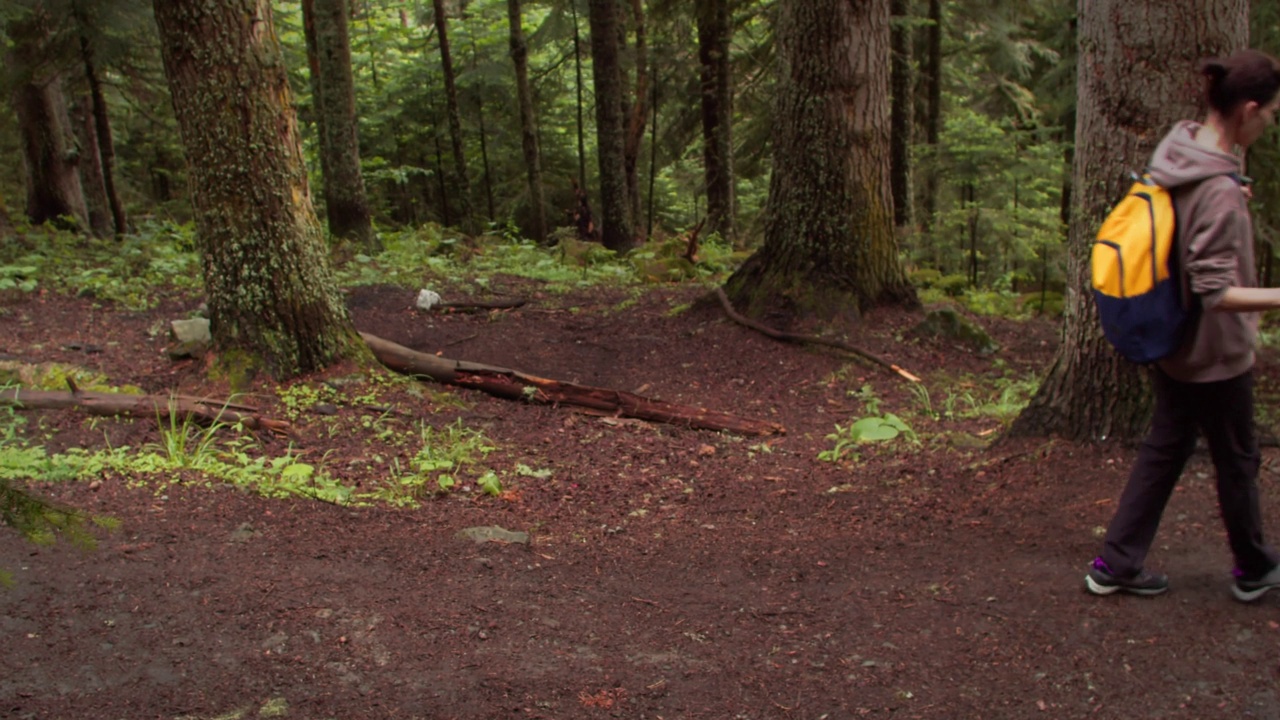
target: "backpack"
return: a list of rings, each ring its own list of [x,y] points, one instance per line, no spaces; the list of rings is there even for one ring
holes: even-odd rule
[[[1135,363],[1150,363],[1172,354],[1180,345],[1193,311],[1182,301],[1180,270],[1174,249],[1176,220],[1172,196],[1169,190],[1156,183],[1148,173],[1135,179],[1128,192],[1113,208],[1101,226],[1091,252],[1092,288],[1104,335],[1122,356]]]

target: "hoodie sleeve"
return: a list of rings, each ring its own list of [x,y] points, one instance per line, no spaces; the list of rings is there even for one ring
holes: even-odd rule
[[[1189,232],[1185,267],[1188,274],[1188,284],[1192,293],[1201,297],[1202,307],[1210,309],[1217,305],[1228,288],[1237,283],[1239,259],[1241,255],[1242,243],[1250,241],[1251,226],[1239,187],[1230,178],[1224,178],[1225,182],[1217,180],[1204,182],[1190,213],[1194,220]]]

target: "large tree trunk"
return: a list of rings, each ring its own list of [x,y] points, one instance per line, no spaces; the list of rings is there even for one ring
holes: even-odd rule
[[[62,85],[63,77],[50,56],[54,21],[40,5],[24,18],[8,22],[7,31],[13,44],[6,63],[9,72],[15,81],[10,98],[18,120],[27,186],[26,214],[32,223],[65,222],[82,227],[87,224],[87,212],[78,170],[73,131],[69,119]]]
[[[439,43],[446,94],[447,112],[454,166],[455,187],[458,198],[458,208],[460,216],[460,225],[465,232],[474,233],[475,229],[472,213],[469,182],[463,144],[456,82],[447,32],[447,16],[445,10],[444,0],[433,0],[434,16]]]
[[[705,0],[698,3],[697,24],[701,73],[701,112],[703,136],[704,173],[707,201],[707,231],[730,241],[734,239],[735,206],[732,148],[732,93],[731,66],[729,53],[732,29],[728,0]]]
[[[889,182],[889,0],[813,0],[782,4],[778,32],[782,76],[775,119],[773,172],[767,201],[764,245],[725,284],[734,305],[749,318],[775,312],[782,318],[815,316],[820,320],[857,319],[863,311],[880,304],[918,302],[899,261]]]
[[[597,129],[602,222],[602,239],[605,247],[624,253],[635,245],[626,178],[624,124],[622,109],[622,84],[618,42],[618,8],[621,0],[589,0],[589,8]]]
[[[93,45],[89,35],[90,21],[79,3],[72,3],[72,9],[78,27],[81,56],[91,100],[93,124],[97,154],[94,160],[100,166],[104,193],[110,211],[112,227],[116,236],[125,235],[128,231],[127,215],[115,184],[115,151],[108,110],[100,76],[96,66]]]
[[[908,229],[914,225],[914,209],[910,155],[913,137],[914,117],[914,107],[912,87],[911,29],[903,22],[910,17],[910,0],[891,0],[891,15],[900,22],[892,28],[891,47],[892,56],[891,69],[891,184],[894,203],[894,216],[895,226]]]
[[[314,18],[306,18],[306,25],[313,29],[315,62],[311,70],[318,75],[312,79],[322,162],[326,216],[332,236],[359,243],[365,250],[376,251],[377,247],[361,167],[348,25],[349,3],[345,0],[309,0],[303,3],[304,15],[309,9]]]
[[[69,116],[76,136],[78,165],[82,189],[86,204],[89,231],[97,238],[112,237],[114,227],[106,187],[92,108],[92,99],[82,95],[72,103]]]
[[[1073,183],[1075,204],[1069,228],[1069,258],[1066,317],[1062,344],[1040,389],[1009,431],[1013,435],[1057,434],[1076,440],[1130,439],[1142,436],[1151,409],[1144,376],[1139,368],[1121,359],[1103,337],[1089,287],[1089,258],[1095,233],[1107,211],[1129,184],[1128,172],[1143,168],[1159,140],[1175,121],[1196,116],[1201,87],[1195,67],[1205,54],[1224,54],[1246,45],[1248,38],[1248,4],[1246,0],[1166,0],[1160,3],[1135,3],[1124,0],[1080,0],[1076,148]]]
[[[215,344],[229,361],[261,359],[277,379],[319,369],[340,359],[364,354],[363,345],[355,332],[328,265],[324,240],[312,203],[286,71],[268,0],[156,0],[154,5],[166,73],[188,161],[193,206]]]
[[[528,50],[522,27],[522,14],[520,0],[507,0],[510,31],[510,49],[515,70],[523,153],[527,172],[531,226],[528,230],[534,240],[540,243],[545,242],[547,237],[547,226],[537,122],[528,75]]]

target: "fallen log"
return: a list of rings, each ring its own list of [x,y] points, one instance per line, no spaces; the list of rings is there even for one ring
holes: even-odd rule
[[[226,424],[240,423],[248,429],[265,429],[277,432],[288,432],[288,422],[261,417],[256,408],[224,401],[177,395],[137,395],[76,390],[61,391],[30,390],[19,388],[0,389],[0,405],[31,409],[52,409],[79,408],[96,415],[118,415],[153,418],[163,422],[173,416],[184,420],[188,418],[207,423],[220,422]]]
[[[747,318],[736,312],[723,289],[717,286],[716,294],[727,315],[736,322],[774,339],[788,342],[813,344],[836,348],[849,352],[872,362],[897,374],[909,381],[917,383],[921,382],[920,378],[900,367],[876,355],[855,346],[835,340],[814,336],[794,334],[780,331]]]
[[[389,369],[403,374],[426,377],[441,383],[476,389],[500,397],[556,405],[572,405],[602,414],[609,414],[701,429],[729,431],[744,435],[762,436],[785,433],[785,427],[775,423],[739,417],[726,413],[651,399],[630,392],[588,386],[537,377],[513,369],[449,359],[416,351],[367,333],[360,333],[376,358]]]

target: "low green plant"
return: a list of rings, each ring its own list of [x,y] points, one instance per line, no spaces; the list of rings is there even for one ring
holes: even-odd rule
[[[23,293],[33,292],[38,287],[38,282],[35,277],[39,269],[33,265],[0,265],[0,291],[11,290]]]
[[[855,449],[863,444],[891,441],[901,437],[914,444],[919,445],[919,436],[900,418],[890,412],[883,415],[873,415],[861,418],[847,426],[835,425],[835,431],[824,438],[834,443],[832,448],[819,453],[818,460],[830,462],[838,462],[849,456],[854,460],[860,459]]]
[[[395,505],[415,506],[427,492],[427,488],[433,488],[432,492],[446,494],[452,491],[469,476],[475,476],[478,489],[487,494],[495,495],[501,493],[501,484],[496,474],[489,468],[480,473],[476,468],[489,453],[496,449],[483,433],[465,427],[459,421],[441,428],[436,428],[424,422],[419,427],[420,447],[408,463],[412,472],[398,475],[394,482],[375,491],[372,496]]]

